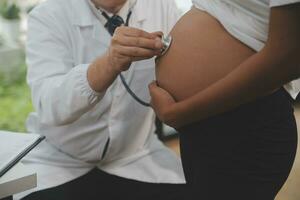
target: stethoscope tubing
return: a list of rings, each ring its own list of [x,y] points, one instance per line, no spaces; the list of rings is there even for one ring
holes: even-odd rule
[[[125,78],[125,77],[122,72],[119,75],[119,77],[122,83],[126,90],[135,101],[142,105],[146,107],[151,107],[151,104],[147,102],[146,102],[140,98],[132,91]],[[172,38],[171,36],[165,37],[167,38],[162,37],[162,40],[164,44],[164,46],[162,50],[162,55],[166,52],[171,44],[172,40]],[[125,21],[124,26],[129,26],[129,22],[132,14],[132,10],[134,6],[130,9],[130,10],[127,16],[126,23]],[[102,14],[105,18],[109,20],[110,19],[108,15],[104,12],[102,12]],[[113,35],[114,30],[113,32],[109,27],[106,27],[111,35]],[[129,68],[133,67],[132,66],[132,63],[131,65]]]
[[[127,83],[125,79],[125,78],[121,72],[119,75],[119,76],[123,85],[127,91],[135,101],[136,101],[140,104],[146,107],[150,107],[151,105],[151,104],[144,101],[135,94],[131,89]]]
[[[123,85],[132,98],[137,102],[142,105],[146,107],[151,107],[151,104],[147,102],[146,102],[137,96],[131,89],[129,85],[128,85],[124,76],[121,71],[121,74],[120,72],[119,77]],[[131,16],[132,12],[132,10],[130,10],[130,11],[127,18],[125,25],[125,26],[129,26],[129,20]],[[130,68],[132,65],[131,63],[131,65]]]

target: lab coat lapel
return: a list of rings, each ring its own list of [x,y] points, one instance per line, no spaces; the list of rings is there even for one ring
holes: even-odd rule
[[[97,18],[93,13],[94,20],[96,20],[96,22],[94,25],[94,29],[93,38],[104,44],[107,48],[110,45],[111,37],[110,35],[103,25],[97,19]],[[133,27],[141,28],[143,22],[146,21],[147,17],[147,15],[145,12],[146,9],[138,0],[134,7],[133,11],[133,15],[131,18],[129,26],[133,25]]]
[[[72,22],[74,26],[85,27],[90,27],[92,30],[92,39],[93,39],[103,44],[107,47],[109,46],[111,38],[110,34],[109,34],[105,28],[99,21],[89,6],[88,2],[87,1],[89,0],[72,0],[72,13],[73,15]]]
[[[72,14],[72,24],[76,26],[90,26],[94,24],[94,20],[93,19],[94,17],[92,12],[91,11],[87,1],[89,0],[71,0],[71,4],[72,8],[71,10]]]
[[[99,22],[94,25],[93,36],[92,35],[93,39],[94,39],[105,45],[105,47],[109,47],[111,39],[111,36],[110,35],[103,25]]]
[[[92,34],[92,39],[102,44],[106,47],[109,47],[111,39],[111,37],[107,30],[105,28],[99,21],[89,6],[87,0],[72,0],[72,8],[73,16],[72,21],[73,19],[73,25],[83,27],[91,27],[93,31]],[[142,28],[142,23],[147,20],[147,15],[148,13],[144,11],[148,9],[144,5],[138,1],[134,7],[133,11],[133,15],[130,21],[130,26],[136,27],[138,28]]]
[[[135,19],[135,22],[141,25],[143,22],[147,20],[148,9],[149,8],[145,7],[145,3],[140,3],[142,2],[138,0],[135,5],[133,11],[133,15],[132,19]]]

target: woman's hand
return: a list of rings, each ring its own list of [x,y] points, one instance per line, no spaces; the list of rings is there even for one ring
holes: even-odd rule
[[[156,80],[149,85],[149,89],[151,97],[151,105],[157,116],[162,122],[172,127],[177,128],[180,126],[179,118],[179,114],[177,108],[177,104],[174,98],[165,90],[161,88],[157,85]]]
[[[161,40],[163,33],[159,32],[149,33],[139,29],[128,27],[122,26],[117,28],[112,38],[111,43],[107,55],[108,62],[111,68],[114,71],[118,73],[128,70],[132,62],[148,59],[161,54],[161,49],[163,48],[163,44]]]

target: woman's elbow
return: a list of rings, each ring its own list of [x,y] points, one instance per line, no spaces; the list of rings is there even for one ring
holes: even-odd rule
[[[275,48],[266,46],[264,50],[266,56],[270,62],[272,66],[275,66],[274,69],[283,75],[286,75],[289,82],[290,81],[300,78],[300,46],[298,47]]]
[[[283,58],[284,64],[285,62],[285,66],[288,70],[288,73],[291,79],[292,80],[299,79],[300,77],[300,48],[297,49],[289,52],[287,56]]]

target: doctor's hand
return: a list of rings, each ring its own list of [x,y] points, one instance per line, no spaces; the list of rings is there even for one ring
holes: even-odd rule
[[[158,32],[150,33],[134,28],[122,26],[117,28],[111,40],[111,44],[107,53],[107,58],[110,65],[111,69],[118,73],[128,70],[132,62],[137,61],[148,59],[161,54],[161,50],[163,46],[161,39],[163,32]]]
[[[92,62],[89,66],[87,76],[88,82],[91,88],[95,91],[99,93],[104,93],[110,86],[114,81],[120,72],[128,70],[132,62],[141,60],[148,59],[161,54],[161,50],[163,46],[161,39],[163,33],[161,32],[148,33],[144,31],[134,28],[127,27],[123,26],[116,29],[115,33],[111,41],[111,45],[105,55],[99,57]]]
[[[151,98],[151,105],[157,116],[162,122],[174,128],[178,128],[181,126],[180,119],[180,112],[178,108],[178,103],[176,103],[175,99],[165,90],[161,88],[157,85],[156,80],[149,85],[149,89]]]

